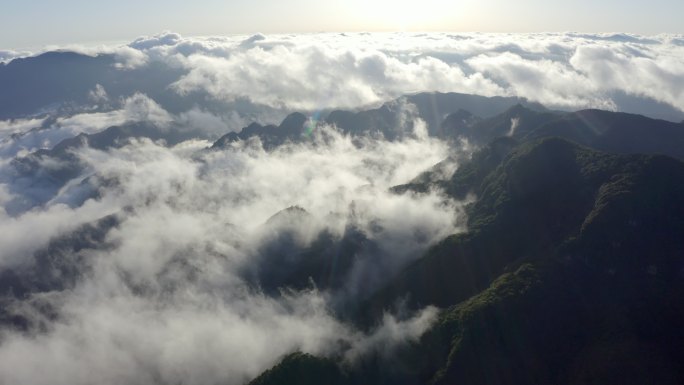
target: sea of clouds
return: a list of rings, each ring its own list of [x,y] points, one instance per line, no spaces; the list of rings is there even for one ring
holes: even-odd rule
[[[237,143],[221,151],[208,151],[209,142],[194,139],[171,147],[144,138],[119,147],[101,151],[85,147],[72,151],[86,167],[48,202],[15,216],[0,212],[0,270],[30,277],[38,270],[46,270],[54,286],[4,298],[5,312],[23,318],[28,326],[18,329],[5,325],[0,332],[0,377],[12,384],[176,384],[242,384],[274,364],[286,353],[297,351],[340,357],[351,365],[364,355],[417,339],[437,317],[434,307],[400,318],[387,314],[381,324],[365,333],[338,319],[335,304],[361,301],[437,241],[462,229],[462,204],[448,200],[437,191],[421,196],[389,194],[388,188],[408,180],[450,154],[447,145],[426,135],[419,124],[417,133],[397,142],[369,139],[361,142],[322,126],[312,142],[286,145],[268,153],[258,140]],[[319,290],[313,283],[305,290],[266,294],[244,271],[275,269],[283,262],[277,248],[266,260],[258,258],[274,233],[294,232],[296,246],[305,249],[323,230],[339,241],[351,226],[364,234],[374,246],[371,253],[362,251],[345,277],[346,283],[336,291]],[[117,217],[117,225],[106,229],[104,238],[78,252],[61,253],[47,245],[107,216]],[[0,204],[6,204],[22,193],[21,185],[6,177]],[[307,210],[307,217],[281,221],[268,221],[282,210],[294,206]],[[94,179],[95,194],[84,200],[79,186]],[[57,256],[49,263],[70,268],[47,265],[35,256],[46,251]]]
[[[368,296],[443,237],[464,230],[463,202],[450,201],[439,190],[420,195],[388,193],[390,187],[402,184],[459,150],[428,136],[420,119],[407,126],[414,131],[396,141],[352,138],[320,124],[310,140],[266,151],[257,139],[233,144],[221,150],[208,150],[212,139],[249,124],[241,110],[211,111],[200,103],[182,112],[170,112],[142,90],[114,99],[103,86],[94,86],[88,96],[89,104],[73,112],[55,116],[35,115],[0,122],[0,277],[17,276],[26,281],[47,271],[51,285],[35,285],[21,295],[3,285],[3,317],[20,317],[24,323],[19,329],[6,322],[0,330],[0,384],[242,384],[272,366],[285,354],[298,350],[341,358],[350,364],[368,354],[417,339],[438,316],[434,307],[410,315],[387,314],[375,329],[361,331],[339,319],[336,305]],[[159,60],[183,73],[165,91],[183,96],[201,92],[212,102],[247,101],[264,109],[260,120],[275,123],[287,112],[375,106],[408,93],[434,91],[523,97],[557,109],[599,108],[647,113],[673,119],[684,115],[684,37],[613,34],[458,34],[438,33],[261,35],[222,37],[186,37],[167,32],[120,46],[60,47],[89,55],[114,54],[120,76]],[[327,290],[311,285],[308,289],[267,293],[244,272],[264,268],[263,248],[279,230],[293,234],[295,246],[305,250],[323,231],[339,241],[353,227],[374,246],[357,256],[342,288]],[[107,149],[75,148],[67,153],[80,164],[77,174],[57,190],[48,187],[47,173],[18,175],[16,161],[81,133],[92,134],[118,124],[149,123],[162,130],[181,129],[198,133],[197,138],[170,145],[163,140],[135,139]],[[62,253],[53,241],[81,233],[84,226],[92,226],[104,218],[115,218],[115,224],[104,228],[102,239],[79,239],[87,248]],[[282,210],[295,206],[307,211],[306,219],[268,221]],[[66,159],[59,157],[41,158],[40,170],[58,169]],[[31,54],[24,52],[0,51],[2,62]],[[55,256],[49,267],[38,256],[46,254]],[[18,201],[31,202],[20,210],[11,209]],[[278,255],[270,255],[265,262],[278,264]]]
[[[123,47],[70,48],[93,54],[108,52],[119,54],[122,68],[140,67],[151,60],[162,60],[175,63],[189,71],[173,85],[173,90],[181,93],[204,89],[217,99],[247,98],[261,104],[292,109],[353,108],[386,101],[408,93],[424,91],[458,92],[491,96],[495,95],[524,97],[552,108],[575,109],[591,107],[610,109],[620,108],[626,97],[646,98],[684,111],[684,36],[676,35],[645,36],[625,34],[538,33],[533,34],[439,33],[398,33],[378,34],[362,33],[275,35],[187,38],[174,33],[165,33],[156,36],[142,37]]]

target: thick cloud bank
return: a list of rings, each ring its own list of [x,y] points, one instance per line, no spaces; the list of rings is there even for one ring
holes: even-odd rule
[[[140,37],[127,46],[97,47],[63,47],[86,55],[109,54],[117,59],[116,67],[123,73],[162,62],[179,71],[164,90],[134,90],[150,95],[171,90],[183,97],[206,95],[218,103],[246,101],[276,109],[311,111],[330,108],[355,108],[378,104],[408,93],[427,91],[456,92],[489,96],[517,96],[540,102],[548,107],[563,109],[601,108],[642,114],[678,121],[684,118],[684,37],[679,35],[644,36],[623,34],[546,33],[542,34],[411,33],[369,34],[364,33],[232,36],[228,37],[184,37],[175,33],[168,32],[153,36]],[[0,62],[28,53],[0,52]]]
[[[130,45],[149,57],[177,61],[189,71],[172,86],[177,92],[186,93],[202,90],[219,99],[228,100],[243,98],[271,106],[304,109],[355,107],[381,102],[410,92],[427,91],[459,92],[484,95],[521,96],[555,108],[576,109],[591,107],[610,109],[629,109],[635,107],[629,98],[646,98],[684,112],[684,40],[679,36],[646,37],[620,34],[401,34],[392,34],[330,34],[217,38],[185,38],[171,34],[139,39]]]

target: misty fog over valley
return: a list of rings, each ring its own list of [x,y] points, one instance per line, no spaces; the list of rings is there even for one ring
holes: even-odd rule
[[[549,33],[308,33],[188,37],[165,31],[124,44],[64,46],[45,50],[0,50],[0,385],[79,384],[674,384],[684,383],[684,84],[684,35]]]

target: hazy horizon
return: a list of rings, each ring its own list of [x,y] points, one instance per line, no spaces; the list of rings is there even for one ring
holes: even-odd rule
[[[57,3],[40,0],[28,4],[24,2],[7,2],[0,17],[0,23],[4,30],[0,37],[0,49],[25,49],[53,45],[76,44],[131,40],[142,35],[149,35],[169,30],[189,36],[331,32],[453,32],[522,33],[539,32],[630,33],[643,35],[678,34],[684,33],[684,28],[679,20],[679,15],[684,14],[684,3],[671,0],[659,0],[648,2],[633,2],[605,1],[600,4],[584,0],[567,4],[557,1],[530,1],[513,4],[499,0],[446,2],[433,0],[419,2],[399,1],[378,1],[366,3],[356,0],[343,3],[300,0],[284,4],[271,0],[256,2],[236,1],[229,4],[206,0],[186,4],[180,1],[135,3],[129,0],[106,4],[89,4],[73,0]],[[126,28],[122,29],[121,20],[125,20]]]

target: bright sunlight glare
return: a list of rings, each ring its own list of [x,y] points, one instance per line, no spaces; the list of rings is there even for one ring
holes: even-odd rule
[[[456,10],[455,6],[452,2],[448,2],[436,0],[426,0],[417,2],[408,0],[378,0],[370,2],[364,2],[364,6],[367,11],[367,16],[375,21],[375,25],[380,26],[384,29],[401,30],[428,30],[433,29],[448,17],[453,15]]]

